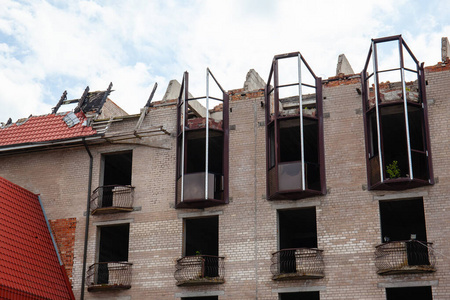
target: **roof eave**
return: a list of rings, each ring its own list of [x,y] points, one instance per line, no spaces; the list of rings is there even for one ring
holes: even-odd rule
[[[27,143],[8,145],[4,146],[0,146],[0,153],[19,150],[25,150],[35,148],[45,147],[52,146],[63,145],[81,142],[85,141],[89,141],[100,140],[103,136],[100,134],[94,134],[96,135],[82,136],[68,139],[39,142]]]

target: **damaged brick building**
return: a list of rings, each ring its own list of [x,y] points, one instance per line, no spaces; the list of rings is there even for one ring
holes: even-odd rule
[[[275,55],[266,83],[253,69],[248,72],[243,88],[226,91],[208,68],[207,75],[208,87],[204,96],[190,95],[189,82],[200,80],[184,73],[181,81],[171,81],[162,101],[152,101],[156,85],[140,114],[128,115],[108,98],[112,85],[104,91],[92,92],[87,88],[79,99],[68,100],[65,92],[50,115],[35,116],[1,125],[0,134],[0,176],[40,196],[76,298],[95,299],[182,299],[197,300],[250,299],[388,299],[447,299],[450,292],[450,243],[446,237],[450,230],[447,200],[450,190],[448,122],[446,116],[450,111],[446,102],[450,91],[450,64],[447,38],[443,39],[442,62],[430,67],[422,65],[400,35],[372,40],[363,72],[355,74],[344,55],[339,57],[336,76],[326,79],[318,78],[300,52]],[[77,105],[72,112],[57,112],[70,103]],[[398,54],[396,60],[384,60],[393,48]]]

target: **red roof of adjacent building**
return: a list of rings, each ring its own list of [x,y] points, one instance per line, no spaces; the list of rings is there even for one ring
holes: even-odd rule
[[[64,267],[60,264],[38,196],[21,187],[14,184],[0,176],[0,299],[75,299],[72,292]]]
[[[51,114],[40,116],[31,116],[27,119],[19,121],[13,124],[0,127],[0,147],[10,145],[24,144],[62,140],[80,137],[90,136],[96,134],[96,132],[92,127],[83,125],[86,118],[83,112],[79,112],[75,114],[80,122],[72,127],[69,127],[63,119],[68,113],[60,114]]]

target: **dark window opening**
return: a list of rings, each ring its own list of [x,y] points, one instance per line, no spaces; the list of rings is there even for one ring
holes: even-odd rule
[[[204,129],[200,131],[196,131],[186,132],[187,149],[186,162],[186,168],[185,173],[188,174],[190,173],[205,172],[206,154],[206,133]],[[212,173],[223,174],[223,133],[211,130],[209,132],[209,144],[208,167],[208,172]]]
[[[410,240],[412,234],[416,235],[416,239],[420,241],[427,241],[423,201],[420,197],[419,199],[413,199],[393,201],[379,201],[380,208],[381,228],[383,241],[387,239],[391,241]]]
[[[280,120],[280,162],[301,161],[301,155],[300,130],[299,118],[284,120]],[[304,144],[305,162],[318,164],[318,127],[316,121],[305,119],[303,124],[304,132]]]
[[[385,172],[385,178],[392,178],[387,171],[388,166],[392,164],[396,161],[400,172],[399,177],[410,177],[406,127],[404,109],[403,105],[394,105],[380,108],[382,141],[383,149],[383,156]],[[427,154],[425,148],[423,119],[423,115],[421,109],[413,106],[408,106],[409,133],[411,149],[411,155],[414,178],[427,180]],[[369,160],[372,172],[372,182],[378,182],[380,179],[378,149],[378,142],[377,127],[375,111],[371,111],[368,115]]]
[[[279,221],[279,240],[280,250],[279,255],[280,269],[280,273],[296,273],[297,269],[297,259],[300,254],[296,249],[301,248],[317,248],[317,239],[316,216],[315,206],[314,208],[309,208],[294,210],[282,210],[278,211]]]
[[[411,200],[391,201],[383,201],[379,203],[380,207],[381,228],[382,236],[382,242],[406,241],[406,252],[409,266],[420,265],[430,265],[428,250],[426,244],[427,240],[423,201],[422,199],[409,199]]]
[[[109,282],[109,271],[107,263],[116,262],[128,262],[129,238],[129,224],[121,224],[123,225],[105,226],[99,227],[100,240],[98,254],[98,273],[97,283],[100,284]]]
[[[320,299],[320,295],[318,291],[314,291],[312,292],[304,292],[284,293],[280,293],[279,295],[279,299],[282,300],[318,300]]]
[[[391,164],[397,160],[400,171],[400,177],[406,177],[409,172],[408,162],[407,145],[406,134],[405,119],[402,105],[398,105],[396,106],[384,107],[380,109],[381,119],[381,131],[383,135],[383,150],[385,167]],[[387,178],[389,178],[387,173],[385,173]]]
[[[278,168],[278,188],[280,191],[295,190],[301,189],[302,185],[302,177],[301,162],[302,158],[301,151],[301,140],[299,118],[283,120],[279,120],[279,148],[280,156]],[[306,189],[321,190],[320,176],[318,140],[318,125],[317,120],[310,120],[305,118],[303,125],[304,152],[305,172],[305,185]],[[275,137],[271,137],[270,142],[270,154],[271,164],[275,165]]]
[[[316,248],[317,246],[316,212],[315,207],[309,208],[291,210],[282,210],[278,211],[279,217],[279,221],[280,249],[295,248]]]
[[[204,267],[202,265],[203,277],[217,277],[219,274],[219,260],[218,253],[219,237],[218,216],[213,217],[189,219],[185,219],[185,256],[201,256],[204,261]]]
[[[205,200],[205,182],[206,178],[205,174],[206,168],[206,130],[186,131],[185,167],[184,174],[184,192],[183,196],[184,200]],[[224,166],[223,162],[224,140],[224,136],[222,132],[211,130],[209,132],[208,159],[208,192],[207,199],[224,200]],[[179,160],[179,175],[178,182],[180,190],[181,188],[181,159]],[[178,149],[180,157],[181,157],[181,140]],[[181,195],[177,196],[180,200]]]
[[[386,299],[389,300],[402,300],[406,299],[411,300],[432,300],[432,290],[430,286],[426,286],[422,287],[414,287],[392,288],[386,288]]]
[[[103,191],[102,196],[101,203],[100,207],[109,207],[113,205],[113,191],[116,186],[123,185],[131,185],[132,171],[132,151],[123,153],[103,155],[103,164],[104,168],[103,173]]]

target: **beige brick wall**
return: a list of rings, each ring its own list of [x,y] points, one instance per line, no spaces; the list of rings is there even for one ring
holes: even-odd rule
[[[234,97],[230,104],[230,124],[236,127],[230,131],[230,204],[203,209],[174,209],[175,198],[176,112],[174,105],[152,109],[140,129],[163,125],[171,135],[162,135],[110,144],[106,143],[89,146],[93,156],[93,189],[100,185],[101,154],[133,149],[132,185],[136,187],[134,206],[139,209],[129,213],[90,216],[87,262],[88,266],[95,262],[97,238],[97,227],[117,220],[130,223],[129,261],[133,263],[132,289],[124,291],[85,293],[86,299],[171,299],[181,293],[210,291],[223,293],[218,299],[278,299],[278,291],[291,288],[320,289],[321,299],[386,299],[383,284],[394,283],[438,281],[437,286],[433,286],[433,298],[445,300],[450,293],[450,242],[446,237],[450,235],[450,218],[447,202],[450,187],[448,122],[450,89],[450,71],[427,72],[427,96],[433,102],[429,106],[429,113],[434,173],[438,181],[435,185],[401,192],[367,191],[363,118],[361,111],[361,97],[355,89],[361,87],[357,81],[324,87],[324,128],[327,195],[293,201],[269,201],[265,199],[266,179],[264,110],[260,105],[264,100],[261,91]],[[89,163],[89,158],[83,146],[66,149],[0,156],[0,176],[41,195],[48,218],[52,220],[76,218],[73,272],[74,293],[79,299],[81,282]],[[380,229],[378,197],[394,194],[401,198],[406,193],[423,194],[428,240],[434,243],[436,250],[447,256],[437,254],[437,272],[429,274],[378,276],[374,264],[374,246],[380,243]],[[324,250],[325,274],[324,279],[278,282],[271,280],[270,266],[271,253],[277,250],[277,208],[316,206],[318,247]],[[225,257],[225,284],[190,287],[177,287],[174,280],[175,261],[182,256],[183,234],[183,217],[204,213],[219,214],[219,255]],[[112,131],[119,132],[132,130],[138,120],[137,116],[112,125]]]

